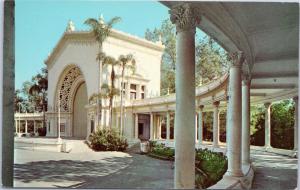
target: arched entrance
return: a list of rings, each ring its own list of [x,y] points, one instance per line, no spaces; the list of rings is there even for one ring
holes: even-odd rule
[[[56,94],[55,102],[58,102],[58,99],[60,99],[60,124],[61,128],[60,135],[63,136],[74,137],[82,139],[82,138],[86,138],[87,134],[87,110],[85,107],[88,103],[87,85],[83,75],[79,67],[73,65],[69,65],[64,71],[61,75]],[[58,125],[54,126],[56,132],[58,133]],[[59,110],[55,107],[55,111]]]
[[[76,137],[81,138],[85,138],[87,135],[87,111],[85,107],[84,106],[88,104],[88,100],[86,84],[85,82],[79,85],[76,91],[73,102],[73,136]]]

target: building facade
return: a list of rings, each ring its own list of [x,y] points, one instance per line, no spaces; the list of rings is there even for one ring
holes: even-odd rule
[[[108,100],[102,98],[102,107],[101,120],[97,118],[97,103],[89,100],[92,95],[100,92],[98,77],[102,75],[102,84],[110,84],[110,75],[111,69],[108,65],[99,70],[99,64],[96,57],[99,50],[99,46],[95,40],[92,32],[82,31],[76,31],[70,22],[65,32],[54,49],[45,62],[48,70],[48,102],[47,123],[47,136],[58,136],[58,114],[60,114],[60,135],[68,137],[85,138],[97,127],[107,127],[109,119]],[[160,73],[161,59],[164,48],[160,41],[155,43],[116,30],[112,30],[112,32],[103,44],[103,52],[107,55],[114,57],[116,60],[121,55],[132,54],[136,62],[134,73],[130,69],[125,70],[124,81],[122,91],[124,95],[124,106],[128,106],[132,100],[154,97],[160,95]],[[124,112],[124,133],[128,138],[133,137],[133,117],[131,112]],[[120,96],[116,96],[113,103],[114,111],[113,127],[117,127],[121,115],[117,113],[117,109],[120,105]],[[116,67],[116,87],[121,90],[121,67]]]

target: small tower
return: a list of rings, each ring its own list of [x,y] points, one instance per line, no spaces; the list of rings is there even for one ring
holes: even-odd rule
[[[75,26],[73,22],[74,21],[69,20],[68,24],[66,28],[66,32],[71,32],[75,31]]]

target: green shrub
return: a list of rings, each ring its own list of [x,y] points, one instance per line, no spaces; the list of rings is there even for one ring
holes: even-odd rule
[[[197,151],[196,149],[195,160],[196,160],[195,169],[196,178],[195,180],[196,188],[201,188],[199,189],[207,188],[213,185],[223,178],[223,176],[227,170],[227,157],[220,152],[213,152],[207,149],[198,149]],[[164,157],[168,159],[169,160],[174,160],[175,150],[172,148],[166,147],[162,144],[158,144],[153,142],[149,143],[153,146],[151,150],[151,153],[160,157]]]
[[[119,135],[118,131],[117,131],[114,129],[100,129],[102,130],[98,130],[90,135],[89,139],[91,143],[91,148],[96,151],[125,151],[128,146],[127,140],[123,137]]]
[[[207,174],[207,176],[203,176],[201,177],[206,179],[202,179],[200,180],[201,186],[202,188],[206,188],[214,184],[220,180],[221,180],[223,176],[227,170],[227,157],[221,152],[213,152],[209,150],[205,149],[200,149],[196,150],[196,159],[197,161],[195,166],[199,168]],[[197,185],[197,180],[196,183]]]

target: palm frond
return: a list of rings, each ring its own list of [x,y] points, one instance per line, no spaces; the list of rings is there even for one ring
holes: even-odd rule
[[[96,60],[98,61],[102,61],[106,56],[107,55],[103,52],[99,52],[97,55]]]
[[[107,22],[106,26],[109,31],[113,26],[115,24],[121,21],[121,17],[114,17],[109,21]]]
[[[95,30],[98,28],[99,23],[96,19],[92,18],[87,18],[89,19],[85,20],[84,24],[88,25],[90,28],[90,30],[94,31]]]

